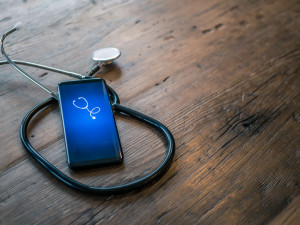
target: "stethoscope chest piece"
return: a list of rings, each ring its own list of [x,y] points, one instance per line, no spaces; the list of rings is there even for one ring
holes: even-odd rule
[[[111,47],[107,47],[109,48],[103,48],[96,51],[92,53],[92,59],[97,62],[102,62],[106,64],[108,64],[112,63],[113,60],[115,60],[120,57],[121,53],[119,49]]]

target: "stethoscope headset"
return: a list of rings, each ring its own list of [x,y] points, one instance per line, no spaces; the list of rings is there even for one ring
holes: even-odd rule
[[[3,46],[5,38],[12,33],[22,28],[22,23],[17,23],[14,27],[3,34],[1,38],[1,52],[6,61],[0,61],[0,65],[6,64],[10,64],[19,72],[37,85],[45,91],[49,93],[52,97],[42,101],[32,108],[25,116],[21,124],[20,131],[20,136],[22,143],[27,151],[36,161],[59,180],[68,186],[84,192],[102,195],[106,195],[117,194],[132,191],[158,180],[168,169],[170,166],[174,157],[175,151],[175,143],[174,138],[168,128],[158,121],[150,117],[120,104],[120,100],[118,95],[111,87],[107,85],[112,107],[114,113],[124,115],[135,119],[152,127],[162,133],[165,137],[168,143],[167,152],[164,159],[160,165],[150,173],[143,177],[135,180],[128,183],[119,185],[106,187],[92,186],[87,185],[75,180],[63,173],[36,151],[29,141],[27,133],[28,133],[28,127],[32,118],[48,106],[56,103],[59,98],[58,94],[50,90],[33,78],[17,65],[18,64],[42,69],[63,74],[79,79],[93,79],[93,75],[100,69],[102,65],[109,64],[120,56],[120,51],[115,48],[108,48],[100,49],[93,53],[93,58],[97,63],[89,72],[84,75],[55,68],[29,62],[16,60],[11,60],[6,53]]]

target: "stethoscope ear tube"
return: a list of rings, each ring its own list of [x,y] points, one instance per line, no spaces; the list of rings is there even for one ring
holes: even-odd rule
[[[143,177],[128,183],[116,186],[106,187],[89,186],[85,184],[79,182],[73,179],[62,172],[53,165],[37,152],[34,148],[29,142],[27,134],[28,126],[32,118],[45,108],[50,105],[58,101],[52,97],[45,100],[41,102],[32,108],[26,115],[21,123],[20,132],[21,141],[25,148],[31,156],[47,170],[58,179],[68,186],[83,192],[91,193],[101,195],[106,195],[117,194],[132,191],[136,189],[140,188],[148,184],[157,180],[167,171],[171,164],[174,157],[175,151],[175,142],[173,136],[169,130],[162,124],[156,120],[143,114],[119,104],[119,100],[118,96],[113,89],[108,86],[109,93],[112,99],[112,105],[114,112],[131,117],[151,126],[161,132],[166,138],[168,143],[168,147],[166,155],[162,163],[155,169],[149,174]]]

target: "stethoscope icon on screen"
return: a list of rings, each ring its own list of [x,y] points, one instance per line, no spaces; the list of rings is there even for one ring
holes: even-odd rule
[[[91,114],[96,114],[100,112],[100,107],[95,107],[91,110],[88,109],[88,101],[83,97],[79,97],[78,100],[81,99],[85,101],[86,105],[85,107],[80,107],[75,104],[75,101],[77,100],[73,100],[73,105],[77,108],[81,109],[85,109],[89,112],[92,119],[96,119],[96,117]]]

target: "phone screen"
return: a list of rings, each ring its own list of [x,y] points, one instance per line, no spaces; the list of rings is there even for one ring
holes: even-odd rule
[[[123,159],[123,155],[116,125],[111,106],[105,81],[102,79],[86,79],[88,80],[83,80],[63,82],[58,85],[59,100],[62,118],[65,140],[68,161],[70,168],[75,168],[109,164],[120,163]]]

